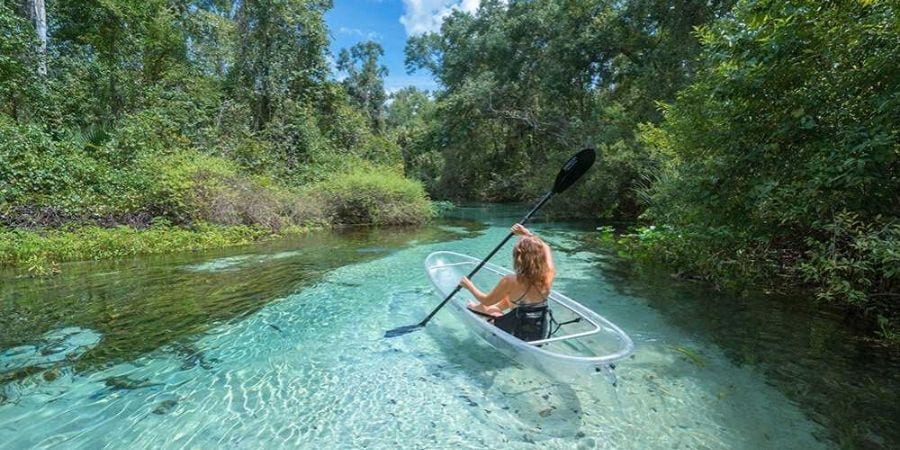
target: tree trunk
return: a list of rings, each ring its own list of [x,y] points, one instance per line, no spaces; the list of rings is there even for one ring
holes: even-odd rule
[[[46,9],[45,0],[26,0],[26,13],[33,24],[38,38],[37,54],[38,58],[38,64],[37,71],[41,76],[45,76],[47,72],[47,32]]]

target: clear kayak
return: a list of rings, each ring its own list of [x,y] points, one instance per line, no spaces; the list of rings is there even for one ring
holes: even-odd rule
[[[465,305],[474,299],[469,292],[462,290],[447,305],[458,319],[495,348],[514,360],[534,367],[556,377],[569,378],[578,373],[602,373],[616,362],[627,357],[633,352],[634,344],[627,334],[605,318],[558,292],[552,291],[549,297],[549,305],[555,321],[559,323],[573,322],[559,327],[557,331],[544,339],[526,342],[496,327],[483,316],[473,313]],[[452,292],[462,277],[467,275],[482,261],[473,257],[452,252],[441,251],[430,254],[425,261],[425,269],[439,297],[444,298]],[[513,272],[505,268],[488,263],[471,279],[481,290],[487,291],[494,287],[500,278]]]

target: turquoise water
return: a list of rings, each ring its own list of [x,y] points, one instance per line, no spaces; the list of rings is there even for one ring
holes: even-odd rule
[[[43,282],[3,274],[0,300],[0,442],[4,448],[300,448],[827,448],[858,445],[889,448],[894,440],[896,402],[882,396],[881,409],[862,413],[826,407],[805,398],[822,396],[824,387],[809,382],[806,395],[796,395],[796,379],[817,368],[803,358],[793,367],[772,370],[774,354],[795,354],[786,348],[802,324],[778,337],[745,315],[747,329],[714,315],[718,307],[702,307],[714,294],[694,286],[634,279],[614,260],[586,244],[583,226],[546,223],[533,226],[553,245],[559,273],[556,288],[610,319],[630,334],[638,348],[633,357],[617,365],[615,388],[602,375],[574,384],[558,383],[533,369],[517,365],[480,341],[443,311],[423,330],[400,338],[383,339],[384,330],[417,322],[437,304],[421,264],[431,251],[450,250],[476,255],[486,255],[522,212],[518,209],[459,209],[454,219],[418,230],[364,230],[218,252],[65,266],[63,276]],[[868,392],[896,392],[896,361],[878,357],[882,366],[870,367]],[[854,378],[855,365],[825,369],[837,391]],[[810,312],[775,308],[779,320],[790,318],[790,310],[814,324],[821,319]],[[731,301],[739,315],[750,309],[754,318],[773,312]],[[834,334],[846,333],[838,324],[824,331],[823,348]],[[827,347],[817,363],[821,368],[833,366]],[[859,427],[843,432],[838,424],[850,419]],[[740,339],[723,337],[726,324]],[[494,262],[509,265],[508,250]],[[873,399],[849,389],[862,403]],[[704,315],[691,322],[688,312]],[[874,419],[888,414],[887,424]]]

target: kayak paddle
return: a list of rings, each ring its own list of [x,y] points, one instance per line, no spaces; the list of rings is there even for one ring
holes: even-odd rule
[[[561,169],[556,178],[552,189],[544,195],[538,203],[524,217],[519,223],[524,224],[554,195],[561,193],[568,188],[584,174],[594,163],[596,156],[594,149],[587,148],[581,151],[569,159]],[[387,331],[384,336],[388,338],[400,336],[414,331],[425,326],[442,307],[460,291],[461,287],[457,286],[425,319],[416,324],[404,326]],[[514,235],[511,231],[494,249],[467,275],[470,279],[482,268],[484,264],[500,250]]]

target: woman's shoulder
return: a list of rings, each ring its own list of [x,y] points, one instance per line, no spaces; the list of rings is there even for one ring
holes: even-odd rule
[[[511,274],[503,277],[501,281],[502,282],[510,286],[522,286],[527,283],[522,282],[516,274]]]
[[[521,284],[516,274],[511,274],[501,277],[500,283],[511,288],[522,285]]]

